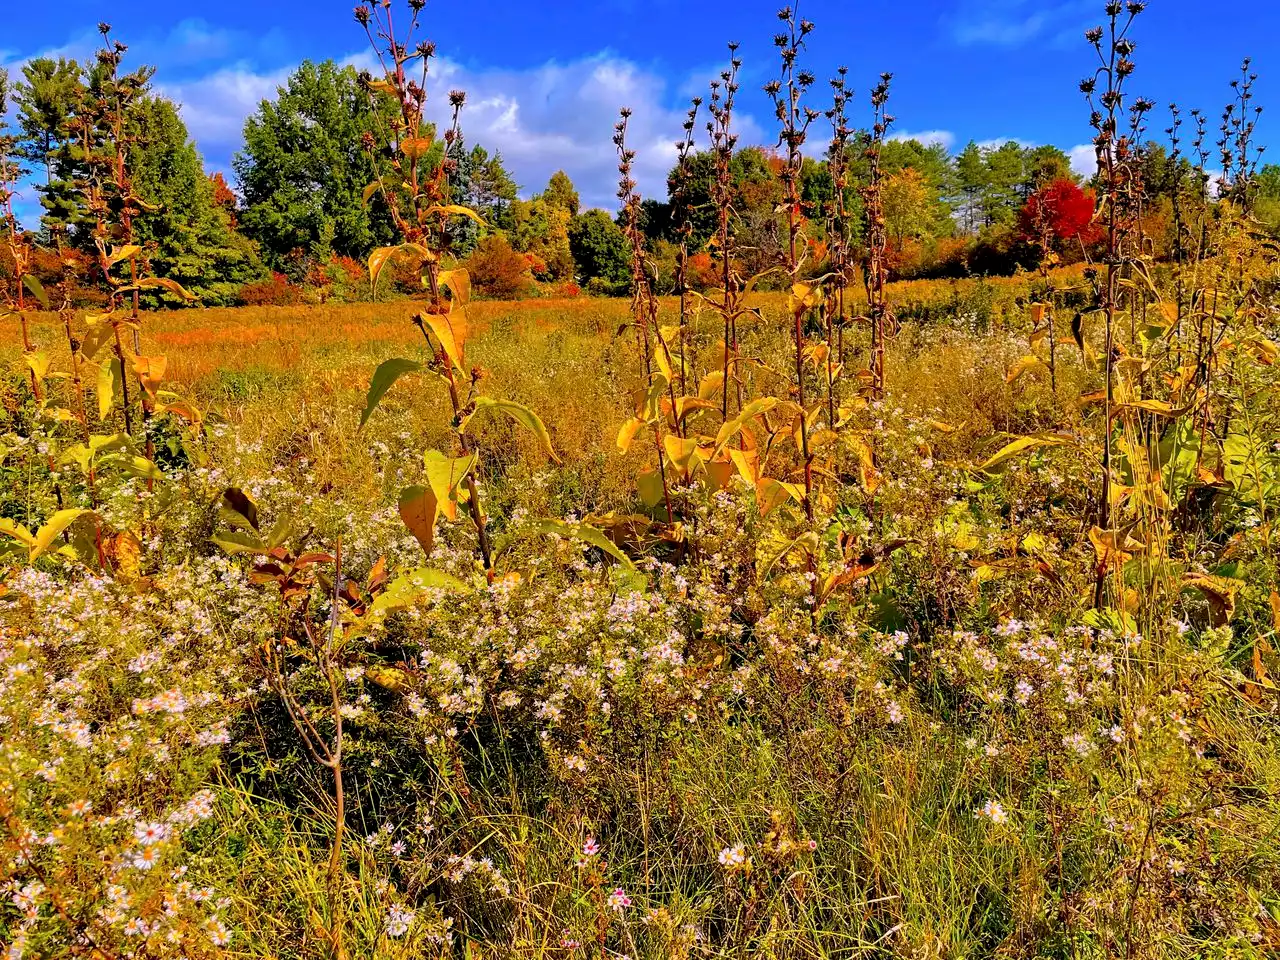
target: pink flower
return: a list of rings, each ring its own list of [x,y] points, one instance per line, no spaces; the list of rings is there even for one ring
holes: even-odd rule
[[[608,905],[616,911],[620,912],[631,906],[632,901],[623,888],[619,887],[613,890],[608,899]]]
[[[589,837],[583,845],[582,850],[583,855],[587,857],[594,857],[600,852],[600,846],[594,837]]]

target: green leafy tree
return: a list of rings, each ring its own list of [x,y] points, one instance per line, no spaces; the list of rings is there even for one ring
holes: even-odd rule
[[[326,261],[333,254],[363,259],[372,248],[393,242],[392,222],[380,197],[364,203],[364,189],[375,180],[374,168],[362,144],[366,135],[375,135],[391,118],[384,98],[370,98],[362,88],[356,70],[327,61],[317,64],[306,60],[287,80],[275,100],[264,100],[244,126],[244,149],[233,161],[245,204],[239,220],[245,233],[259,243],[263,257],[274,270],[296,265],[298,255]],[[388,116],[378,117],[377,110],[388,110]]]
[[[968,233],[974,232],[982,215],[982,202],[988,183],[988,173],[982,151],[974,141],[970,141],[955,159],[956,210],[959,215],[962,228]]]
[[[594,286],[605,292],[612,292],[630,282],[631,274],[630,250],[624,232],[604,210],[593,209],[576,218],[569,229],[569,244],[578,275],[585,285],[597,281]]]
[[[578,195],[567,175],[560,171],[553,175],[544,191],[529,201],[515,200],[510,205],[512,225],[510,233],[513,245],[519,252],[531,254],[544,264],[546,269],[537,273],[538,279],[561,281],[573,279],[574,261],[570,247],[569,231],[578,207]]]
[[[579,194],[568,175],[561,169],[553,174],[543,195],[544,199],[551,206],[566,210],[572,216],[578,216],[580,205]]]

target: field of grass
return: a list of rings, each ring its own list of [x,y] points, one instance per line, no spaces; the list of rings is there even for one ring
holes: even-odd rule
[[[71,537],[34,560],[16,539],[0,599],[0,712],[7,730],[0,765],[6,893],[0,931],[30,955],[316,957],[1267,957],[1280,947],[1280,765],[1276,710],[1275,369],[1243,351],[1230,368],[1233,427],[1201,458],[1197,481],[1175,453],[1153,469],[1168,503],[1118,533],[1097,529],[1098,331],[1059,344],[1055,389],[1043,364],[1009,382],[1032,333],[1028,280],[895,289],[905,324],[890,345],[886,400],[854,404],[824,457],[816,520],[739,479],[671,478],[677,523],[638,498],[636,478],[656,457],[643,432],[625,455],[616,442],[643,382],[625,300],[472,304],[466,363],[483,369],[476,391],[522,402],[542,416],[557,464],[536,435],[501,417],[471,430],[495,568],[486,578],[465,506],[438,524],[428,557],[396,511],[402,489],[423,481],[423,452],[455,444],[445,386],[422,373],[402,378],[358,430],[372,370],[391,355],[417,355],[411,304],[146,314],[142,348],[168,356],[167,383],[204,413],[201,432],[174,415],[157,418],[158,475],[148,483],[107,447],[93,477],[102,574]],[[3,517],[29,530],[89,495],[56,425],[36,415],[15,372],[6,402]],[[751,396],[787,396],[789,343],[783,295],[762,295],[740,326]],[[692,382],[716,369],[721,318],[707,308],[689,324]],[[545,520],[585,522],[608,535],[608,550]],[[774,473],[795,479],[797,449],[779,438]],[[866,364],[866,332],[849,329],[849,367]],[[235,550],[236,527],[275,546],[259,554]],[[1031,435],[1044,442],[1000,463],[1008,442]],[[1116,501],[1142,511],[1143,486],[1131,483]],[[95,436],[119,431],[119,405],[96,423]],[[1225,452],[1255,434],[1263,440],[1244,460]],[[36,339],[56,346],[52,318],[36,322]],[[341,742],[341,809],[329,759]],[[1266,313],[1248,335],[1275,337]],[[659,321],[675,322],[678,303],[663,301]],[[347,579],[334,604],[333,561]],[[1107,601],[1092,602],[1101,563]]]

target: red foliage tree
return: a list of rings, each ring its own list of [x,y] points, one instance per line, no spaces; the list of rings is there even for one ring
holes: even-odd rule
[[[497,299],[517,299],[528,294],[532,286],[529,261],[526,256],[515,251],[505,237],[499,234],[494,234],[482,240],[466,262],[474,288],[481,294]]]
[[[225,178],[221,172],[217,172],[210,178],[213,188],[213,201],[215,205],[224,209],[229,215],[231,228],[235,229],[238,224],[238,205],[239,201],[237,196],[227,183]]]
[[[1025,238],[1033,242],[1047,240],[1052,249],[1059,250],[1081,244],[1087,247],[1101,240],[1101,228],[1092,221],[1097,200],[1092,190],[1084,190],[1070,180],[1063,178],[1055,180],[1030,196],[1020,213],[1020,227]]]

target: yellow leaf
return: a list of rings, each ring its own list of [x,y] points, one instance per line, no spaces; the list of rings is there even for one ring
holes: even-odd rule
[[[628,452],[637,434],[645,426],[644,422],[638,418],[632,418],[625,422],[619,431],[617,439],[617,445],[619,452],[624,454]]]
[[[113,247],[107,258],[108,267],[111,267],[125,260],[133,259],[142,252],[142,247],[137,245],[128,245]]]
[[[730,459],[723,460],[708,460],[705,465],[707,476],[713,490],[721,490],[728,484],[734,473],[734,462]]]
[[[1008,444],[978,467],[980,472],[993,472],[1003,468],[1009,461],[1026,452],[1037,448],[1061,446],[1073,442],[1074,438],[1067,435],[1055,434],[1041,434],[1021,437]]]
[[[26,529],[8,518],[0,517],[0,535],[4,535],[20,541],[30,550],[35,546],[36,540],[35,536]]]
[[[403,259],[420,266],[423,262],[436,259],[429,249],[419,244],[409,243],[395,246],[377,248],[370,255],[368,263],[372,288],[376,291],[380,276],[387,264],[393,259]]]
[[[715,371],[704,376],[699,383],[698,388],[698,398],[709,401],[722,389],[724,377],[723,371]]]
[[[136,535],[126,530],[105,541],[105,551],[111,560],[117,576],[131,580],[139,577],[142,551],[142,543]]]
[[[364,676],[376,684],[394,693],[401,694],[408,692],[411,688],[409,675],[404,671],[398,668],[382,666],[369,666],[364,669]]]
[[[452,270],[440,271],[437,282],[442,286],[448,288],[452,296],[452,303],[464,306],[469,303],[471,290],[471,282],[468,270],[464,268],[459,268]]]
[[[698,445],[696,439],[682,438],[669,433],[663,440],[663,446],[669,461],[678,469],[686,474],[691,473],[699,460],[698,451]]]
[[[754,450],[741,450],[730,448],[729,454],[741,477],[754,486],[759,482],[759,454]]]
[[[1216,627],[1225,626],[1231,619],[1235,612],[1236,596],[1245,583],[1241,580],[1220,576],[1193,574],[1187,576],[1184,581],[1185,585],[1197,589],[1205,596],[1210,608],[1210,617],[1212,625]]]
[[[133,370],[146,392],[154,398],[156,391],[163,382],[167,366],[167,358],[163,356],[148,356],[134,355],[133,360]]]
[[[686,396],[677,398],[675,411],[677,418],[683,420],[690,411],[702,409],[714,409],[715,405],[708,401],[697,397]]]
[[[1129,536],[1127,531],[1117,530],[1105,530],[1094,525],[1089,532],[1089,539],[1094,549],[1100,569],[1106,570],[1123,565],[1135,554],[1144,552],[1146,548],[1145,544]]]
[[[798,503],[802,503],[804,499],[804,490],[793,483],[788,483],[769,478],[761,478],[756,485],[757,504],[762,516],[766,516],[783,503],[790,499]]]
[[[30,551],[29,559],[32,563],[41,555],[48,551],[58,537],[73,523],[80,518],[94,512],[86,509],[66,509],[55,513],[36,533]]]
[[[1026,373],[1034,369],[1040,368],[1046,366],[1037,356],[1029,355],[1021,358],[1012,366],[1006,377],[1006,384],[1012,384]]]
[[[435,205],[424,211],[424,216],[439,215],[443,217],[454,216],[463,216],[471,219],[481,226],[486,225],[482,217],[472,209],[459,205]]]
[[[465,371],[462,342],[465,338],[465,322],[454,323],[452,310],[448,316],[432,313],[419,314],[419,319],[429,327],[439,342],[446,356],[458,371]],[[460,312],[459,321],[463,320]],[[455,327],[458,335],[455,337]]]
[[[752,401],[746,405],[738,415],[722,425],[717,434],[714,443],[717,452],[723,449],[731,439],[739,433],[753,419],[771,411],[778,405],[779,401],[773,397],[764,397]]]
[[[100,366],[96,382],[96,393],[100,420],[106,420],[110,413],[114,403],[115,393],[122,381],[119,359],[113,356],[108,356]]]
[[[429,152],[433,144],[432,137],[410,137],[400,141],[400,151],[410,160],[419,160]]]
[[[24,353],[24,359],[33,372],[37,381],[42,381],[46,379],[52,364],[52,356],[42,351]]]
[[[428,450],[424,456],[426,477],[437,502],[438,509],[451,521],[456,521],[460,487],[477,463],[478,457],[474,454],[459,458],[450,458],[435,450]]]

